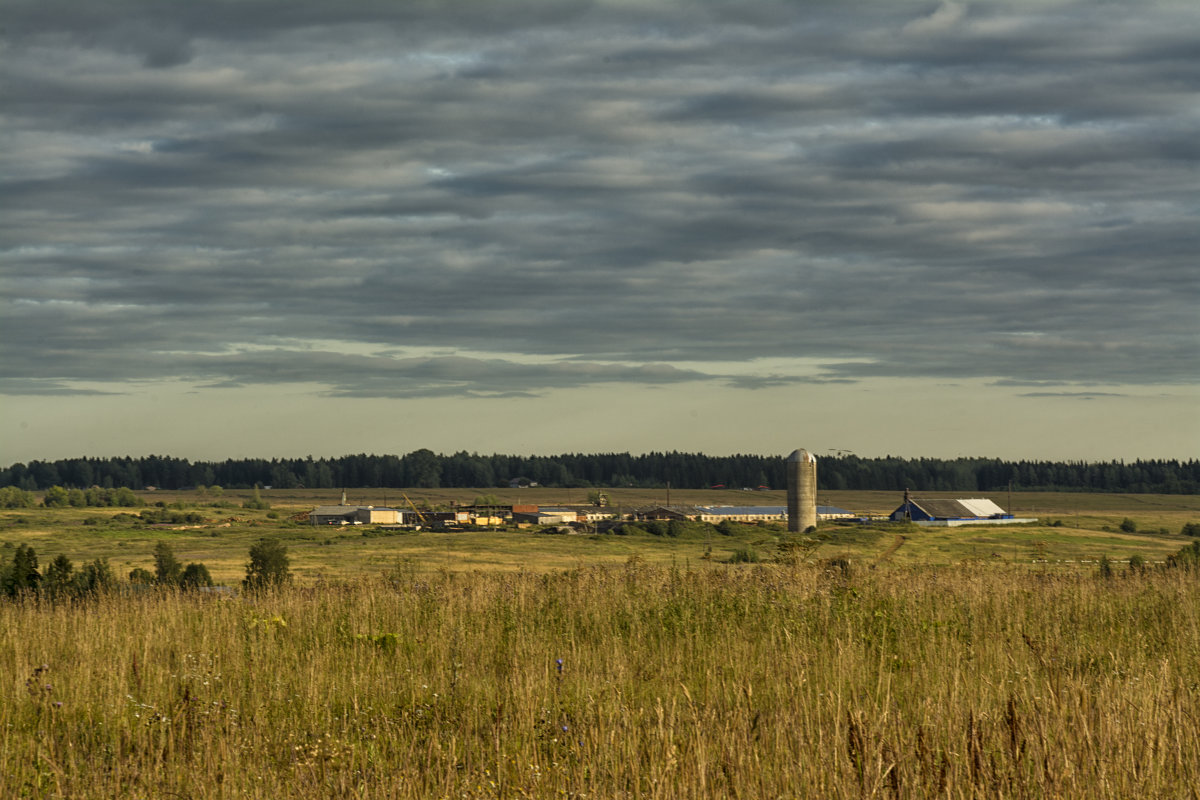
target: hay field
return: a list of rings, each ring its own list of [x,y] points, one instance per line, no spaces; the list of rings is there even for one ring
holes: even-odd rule
[[[1156,570],[1109,579],[993,564],[849,571],[782,565],[662,567],[633,560],[619,567],[582,567],[550,573],[396,569],[381,578],[221,599],[168,592],[106,597],[75,605],[0,604],[0,737],[0,796],[51,798],[848,798],[1195,797],[1200,781],[1200,606],[1195,572]]]

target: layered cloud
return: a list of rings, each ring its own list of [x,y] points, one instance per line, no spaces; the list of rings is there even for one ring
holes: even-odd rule
[[[874,376],[984,377],[1019,383],[1145,384],[1194,383],[1198,371],[1196,189],[1200,14],[1192,4],[1165,2],[1099,8],[1092,2],[961,4],[626,3],[120,2],[44,1],[5,4],[0,120],[8,144],[0,155],[3,390],[11,393],[112,392],[100,384],[170,378],[214,385],[297,382],[337,396],[499,396],[600,383],[718,381],[748,388],[795,381],[852,381]],[[805,370],[730,373],[726,363],[803,360]]]

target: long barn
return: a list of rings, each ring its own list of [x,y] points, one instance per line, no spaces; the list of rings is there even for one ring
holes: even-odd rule
[[[1011,524],[1037,521],[1032,519],[1016,518],[988,498],[936,499],[923,499],[913,498],[906,492],[904,502],[888,516],[893,521],[910,521],[921,525],[951,527],[965,525],[990,524]]]

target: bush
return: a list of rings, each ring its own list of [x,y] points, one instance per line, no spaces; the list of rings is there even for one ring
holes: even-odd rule
[[[1168,556],[1166,561],[1168,568],[1180,568],[1190,570],[1196,570],[1200,569],[1200,539],[1181,549],[1177,554]]]
[[[36,503],[35,497],[32,492],[27,491],[15,486],[7,486],[0,489],[0,508],[32,508]]]
[[[732,564],[739,563],[759,563],[760,557],[756,550],[749,546],[745,546],[733,552],[727,562]]]
[[[76,583],[77,591],[81,594],[92,594],[110,590],[116,585],[116,579],[106,558],[99,558],[84,565],[76,577]]]
[[[180,579],[180,585],[185,588],[212,587],[214,583],[208,570],[202,563],[194,562],[188,564],[184,570]]]
[[[1190,522],[1184,524],[1181,530],[1181,535],[1192,537],[1200,537],[1200,522]]]
[[[669,527],[666,522],[659,520],[651,520],[645,522],[644,527],[651,534],[657,536],[664,536],[667,534]]]
[[[1136,532],[1138,528],[1136,522],[1129,518],[1125,518],[1120,525],[1120,531],[1128,533],[1132,533]]]
[[[251,498],[243,502],[242,507],[246,509],[259,510],[269,510],[271,507],[269,503],[261,497],[260,490],[256,487]]]
[[[136,567],[129,572],[129,581],[134,584],[149,585],[155,582],[155,574],[141,567]]]
[[[250,558],[246,568],[246,574],[243,584],[247,589],[261,589],[283,585],[290,581],[290,560],[287,554],[287,548],[277,539],[265,538],[250,548],[249,554]]]

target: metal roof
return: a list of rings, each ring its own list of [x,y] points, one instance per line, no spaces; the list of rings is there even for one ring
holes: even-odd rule
[[[968,499],[924,499],[910,498],[911,503],[926,512],[929,516],[939,519],[959,519],[986,518],[995,515],[1004,515],[1008,513],[990,500],[978,498]]]
[[[750,515],[761,516],[778,515],[787,516],[787,506],[697,506],[698,510],[707,515],[745,516]],[[818,515],[852,514],[847,510],[838,507],[826,506],[817,506]]]
[[[1008,514],[1007,512],[991,500],[986,498],[970,498],[966,499],[959,499],[958,502],[973,512],[975,515],[983,517]]]

